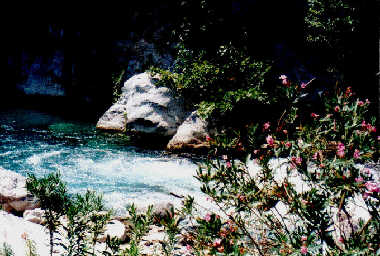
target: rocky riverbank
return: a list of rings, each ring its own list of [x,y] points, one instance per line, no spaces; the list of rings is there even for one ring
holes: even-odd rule
[[[41,256],[49,254],[49,232],[44,226],[44,212],[38,206],[38,200],[27,193],[25,186],[25,176],[0,168],[0,195],[2,207],[5,211],[0,211],[0,246],[7,246],[12,249],[15,255],[27,255],[28,241],[32,241],[37,254]],[[357,194],[349,200],[346,208],[347,213],[342,216],[336,208],[332,207],[329,212],[333,221],[330,227],[335,242],[339,245],[341,236],[350,237],[351,233],[359,227],[359,222],[368,222],[370,215],[361,195]],[[134,233],[134,226],[131,216],[125,214],[121,216],[113,216],[106,225],[104,233],[98,237],[98,243],[95,249],[99,252],[107,250],[105,241],[108,236],[117,238],[122,241],[121,248],[124,249],[130,246],[130,241]],[[168,236],[163,226],[156,222],[149,226],[146,233],[141,239],[138,245],[141,255],[163,255],[163,247],[168,240]],[[301,194],[311,189],[303,180],[301,176],[297,175],[291,176],[287,174],[287,164],[285,159],[273,159],[270,164],[276,171],[273,178],[276,183],[281,184],[286,180],[294,186],[297,193]],[[295,227],[295,223],[300,220],[293,216],[288,205],[278,201],[271,209],[261,214],[271,213],[287,220],[286,226],[290,230]],[[189,256],[194,255],[188,245],[186,240],[179,235],[173,250],[173,255],[180,255]],[[374,182],[379,182],[380,174],[379,163],[372,163],[357,167],[371,171]],[[169,203],[154,206],[153,216],[162,217],[174,206]],[[184,235],[194,228],[194,224],[187,218],[179,220],[179,232]],[[262,169],[253,161],[247,161],[247,169],[253,177],[260,177]],[[67,243],[67,237],[65,229],[60,227],[58,237],[63,244]],[[61,255],[63,249],[57,245],[54,255]],[[67,219],[64,215],[60,220],[63,226],[67,226]],[[261,184],[269,188],[272,184]],[[260,221],[256,220],[256,224],[260,225]],[[145,210],[140,208],[139,213]]]
[[[0,250],[5,246],[11,249],[17,256],[27,255],[28,241],[32,243],[36,253],[41,256],[49,255],[49,233],[47,229],[43,224],[45,223],[44,216],[44,211],[39,208],[38,200],[27,192],[26,187],[26,178],[19,174],[0,168],[0,201],[2,210],[0,210]],[[122,216],[113,216],[106,226],[104,232],[98,239],[96,250],[100,252],[106,250],[106,236],[115,237],[122,241],[121,248],[128,248],[133,231],[133,223],[130,221],[131,217],[127,214]],[[141,251],[141,255],[160,255],[162,251],[162,245],[167,240],[167,236],[162,225],[150,225],[147,234],[142,237],[139,247]],[[170,203],[163,203],[154,206],[153,216],[162,216],[174,206]],[[186,248],[186,244],[179,242],[175,245],[174,252],[175,255],[191,255]],[[59,241],[64,244],[68,242],[65,229],[60,227],[58,237]],[[54,255],[61,255],[63,248],[57,245]],[[68,222],[66,217],[64,217],[60,220],[64,227]],[[141,212],[145,209],[140,207],[137,211]],[[182,225],[184,229],[189,225]]]

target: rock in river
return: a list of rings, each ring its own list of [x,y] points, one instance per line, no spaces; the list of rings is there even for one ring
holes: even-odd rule
[[[169,136],[174,135],[184,119],[185,114],[182,101],[173,95],[169,88],[156,86],[150,74],[146,73],[142,73],[132,77],[126,81],[122,89],[122,93],[119,99],[99,120],[97,124],[97,129],[122,132],[128,129],[139,133],[154,134],[165,136]]]

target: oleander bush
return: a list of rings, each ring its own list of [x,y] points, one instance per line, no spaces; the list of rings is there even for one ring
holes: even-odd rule
[[[379,213],[380,203],[379,199],[380,185],[379,181],[374,179],[375,175],[364,164],[378,159],[379,149],[376,134],[375,119],[366,116],[370,101],[356,98],[350,87],[344,88],[339,86],[322,94],[323,107],[316,112],[304,112],[301,105],[297,105],[299,97],[308,90],[310,83],[295,84],[282,74],[279,90],[283,90],[286,99],[281,117],[275,121],[266,121],[255,127],[251,145],[246,152],[248,156],[246,161],[237,160],[223,154],[222,159],[210,160],[200,167],[197,177],[202,183],[202,191],[208,195],[227,218],[223,219],[215,213],[209,213],[199,221],[194,249],[213,254],[237,255],[246,253],[252,255],[379,255],[380,217]],[[352,210],[356,203],[364,209],[368,217],[358,218]],[[217,149],[221,140],[211,139]]]

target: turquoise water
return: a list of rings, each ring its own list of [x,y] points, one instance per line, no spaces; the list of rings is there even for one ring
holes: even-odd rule
[[[182,195],[189,194],[203,199],[198,182],[194,177],[198,165],[189,159],[171,156],[159,151],[148,151],[132,146],[128,138],[124,136],[100,133],[94,129],[95,124],[83,122],[76,120],[68,120],[64,118],[39,111],[24,109],[10,109],[0,111],[0,167],[17,172],[25,176],[28,172],[33,173],[40,177],[50,172],[60,171],[69,188],[69,193],[82,193],[89,189],[103,193],[107,206],[123,211],[124,207],[134,202],[142,206],[163,201],[169,201],[179,204],[179,200],[169,194],[171,193]]]

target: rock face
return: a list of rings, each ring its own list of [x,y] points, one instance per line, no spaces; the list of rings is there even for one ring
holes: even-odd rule
[[[0,249],[5,242],[12,249],[15,255],[26,255],[26,239],[32,240],[35,244],[37,255],[49,255],[49,236],[46,229],[39,225],[22,219],[22,218],[9,214],[3,211],[0,211]]]
[[[65,96],[66,94],[65,90],[63,87],[62,83],[57,81],[62,80],[63,76],[63,69],[64,57],[63,52],[57,50],[50,57],[45,57],[37,56],[34,61],[30,66],[26,68],[25,72],[27,76],[26,80],[18,84],[17,88],[25,94],[28,95],[34,95],[57,96]]]
[[[127,128],[136,132],[150,134],[156,134],[166,136],[174,135],[178,127],[182,122],[184,118],[184,112],[181,100],[174,98],[169,88],[155,86],[149,73],[141,73],[127,80],[122,89],[122,94],[118,102],[111,107],[100,119],[97,124],[98,129],[122,132]]]
[[[167,149],[172,151],[176,150],[193,149],[206,148],[210,145],[206,141],[206,137],[209,136],[208,126],[207,122],[198,116],[196,111],[192,112],[178,128],[177,132],[169,142],[167,146]]]
[[[0,168],[0,204],[2,205],[3,209],[9,212],[13,210],[19,212],[23,212],[28,209],[33,209],[38,207],[38,202],[36,198],[27,193],[26,187],[26,178],[19,174]]]

